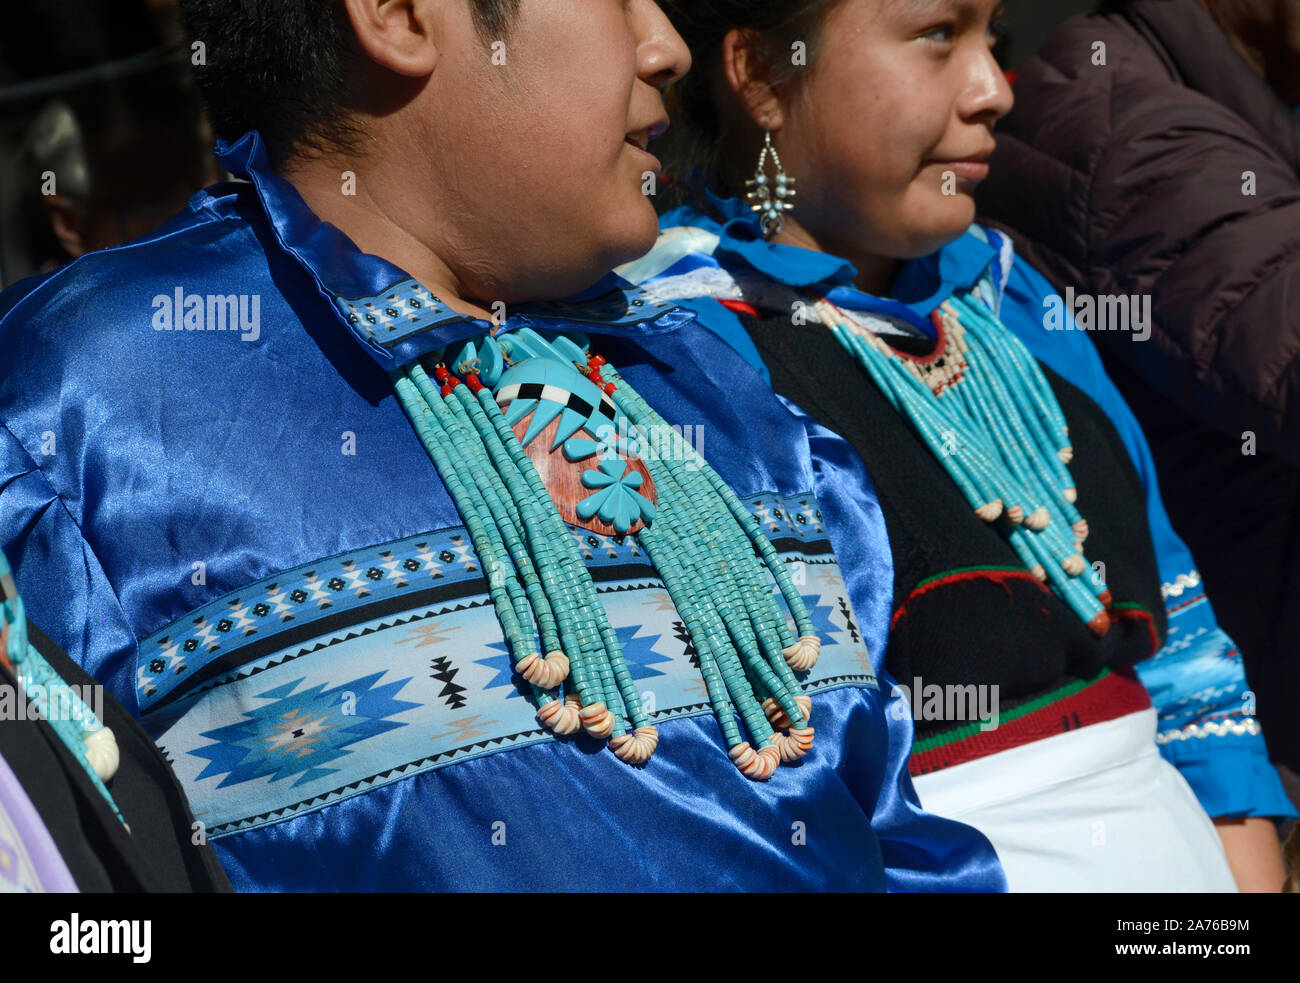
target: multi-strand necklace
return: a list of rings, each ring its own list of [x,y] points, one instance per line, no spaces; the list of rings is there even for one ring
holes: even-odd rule
[[[645,763],[657,747],[658,733],[646,713],[587,567],[531,454],[562,457],[580,476],[576,517],[604,522],[618,536],[634,536],[656,568],[690,635],[706,688],[733,762],[749,779],[766,780],[780,763],[805,756],[812,744],[811,703],[795,674],[814,666],[821,643],[784,563],[747,508],[686,440],[651,409],[605,359],[563,335],[547,341],[528,328],[501,337],[485,336],[431,365],[432,375],[417,362],[392,375],[399,398],[462,517],[487,576],[488,590],[517,671],[529,683],[540,723],[561,736],[583,729],[631,764]],[[668,444],[657,454],[641,455],[639,444],[651,431]]]
[[[1082,554],[1089,527],[1075,506],[1077,491],[1067,468],[1073,456],[1064,415],[1038,363],[1018,339],[974,296],[955,294],[931,315],[937,342],[931,355],[916,357],[900,352],[825,298],[813,305],[820,319],[856,359],[891,404],[910,423],[983,521],[997,524],[1028,570],[1064,600],[1099,638],[1108,630],[1110,595],[1103,579]]]
[[[6,643],[4,653],[8,667],[36,716],[46,721],[84,770],[92,783],[125,826],[125,820],[105,783],[112,779],[119,765],[119,752],[113,732],[102,723],[73,687],[69,686],[28,639],[25,608],[16,588],[6,559],[0,552],[0,611]]]

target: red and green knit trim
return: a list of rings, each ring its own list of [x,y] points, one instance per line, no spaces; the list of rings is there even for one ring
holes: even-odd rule
[[[1149,693],[1136,676],[1104,669],[1096,677],[1067,684],[1002,713],[996,728],[981,732],[981,721],[969,722],[915,742],[909,764],[909,772],[915,776],[940,770],[1049,737],[1138,712],[1151,706]]]
[[[1044,592],[1048,592],[1049,588],[1022,567],[1016,568],[1001,566],[971,566],[946,571],[928,578],[916,586],[895,612],[891,620],[891,631],[906,613],[909,604],[921,596],[934,590],[954,583],[984,580],[999,584],[1014,580],[1025,580],[1031,582]]]

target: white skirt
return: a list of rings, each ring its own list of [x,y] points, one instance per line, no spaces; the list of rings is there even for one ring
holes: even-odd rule
[[[998,854],[1013,892],[1233,892],[1237,890],[1217,832],[1182,775],[1161,757],[1155,745],[1156,710],[1150,709],[1024,745],[913,779],[916,790],[925,811],[972,825],[988,837]]]

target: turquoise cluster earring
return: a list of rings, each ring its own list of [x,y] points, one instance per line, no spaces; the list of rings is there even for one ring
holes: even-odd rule
[[[434,363],[432,375],[418,362],[392,375],[398,397],[463,518],[484,570],[496,614],[520,675],[530,684],[539,722],[560,736],[584,731],[605,741],[621,760],[642,765],[657,749],[658,733],[643,708],[617,639],[575,542],[532,456],[557,455],[581,471],[580,497],[570,504],[577,518],[605,522],[619,535],[633,535],[651,560],[690,634],[711,703],[733,762],[750,779],[765,780],[779,764],[807,755],[813,743],[809,701],[795,675],[813,667],[821,644],[782,560],[744,504],[677,431],[667,425],[601,356],[563,334],[548,340],[527,328],[498,338],[487,335]],[[637,450],[656,437],[664,452],[642,457]],[[639,471],[630,466],[636,459],[653,481],[653,501]],[[553,422],[557,425],[549,447],[540,438]]]
[[[790,200],[798,194],[794,187],[796,179],[786,175],[768,129],[765,136],[754,177],[746,182],[746,198],[752,210],[759,215],[765,236],[768,240],[781,232],[784,225],[784,213],[792,210],[794,206]],[[775,169],[774,173],[770,178],[767,170],[769,156]]]

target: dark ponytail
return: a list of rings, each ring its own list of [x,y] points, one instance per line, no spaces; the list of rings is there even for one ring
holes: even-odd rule
[[[811,64],[825,16],[838,0],[662,0],[661,6],[689,47],[694,61],[692,71],[673,87],[671,98],[672,127],[654,148],[672,181],[656,199],[663,211],[688,201],[703,209],[703,187],[727,198],[741,195],[758,153],[760,136],[727,86],[722,71],[722,42],[732,29],[751,30],[757,35],[757,54],[770,68],[774,86],[796,84],[803,66],[796,65],[792,56],[795,42],[804,42],[805,64]]]

